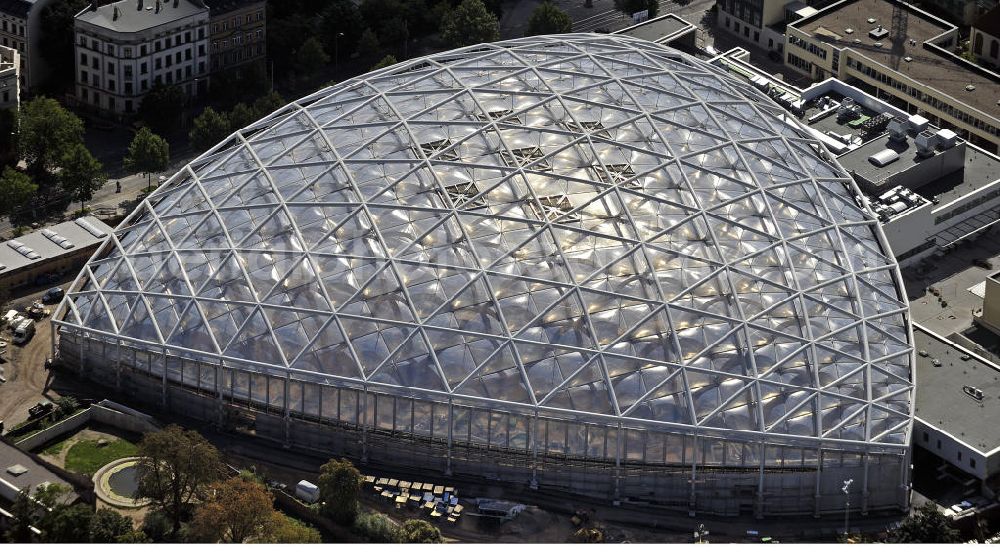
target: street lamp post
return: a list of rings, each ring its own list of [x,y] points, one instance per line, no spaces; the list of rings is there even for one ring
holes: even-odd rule
[[[339,68],[339,39],[344,36],[344,32],[338,32],[335,37],[335,68]]]
[[[850,503],[850,499],[849,488],[853,481],[853,479],[844,480],[844,484],[842,490],[846,497],[845,510],[845,523],[844,534],[846,538],[849,533],[849,521]]]

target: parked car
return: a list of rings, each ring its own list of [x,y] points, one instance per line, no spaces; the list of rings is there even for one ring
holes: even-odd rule
[[[64,296],[64,290],[60,287],[54,287],[45,292],[43,296],[42,301],[46,304],[52,304],[60,302]]]
[[[20,321],[17,325],[13,327],[13,334],[12,339],[13,343],[21,345],[26,344],[32,338],[35,333],[35,324],[33,320],[26,318]]]
[[[31,419],[35,419],[45,415],[53,410],[54,406],[52,402],[44,401],[45,402],[40,402],[28,409],[29,417]]]

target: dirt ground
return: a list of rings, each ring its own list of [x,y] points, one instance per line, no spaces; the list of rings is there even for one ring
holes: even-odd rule
[[[28,419],[28,408],[44,398],[52,399],[58,397],[49,387],[49,373],[44,366],[45,360],[50,356],[51,344],[50,317],[36,321],[36,332],[32,339],[22,348],[9,343],[11,334],[6,328],[0,334],[0,338],[8,342],[7,351],[3,356],[3,376],[7,379],[6,383],[0,384],[0,420],[4,420],[5,428],[9,428]],[[39,291],[3,305],[2,309],[22,309],[32,301],[38,299],[51,286],[46,286]],[[47,309],[54,312],[56,305],[46,305]],[[68,287],[68,283],[62,287]]]

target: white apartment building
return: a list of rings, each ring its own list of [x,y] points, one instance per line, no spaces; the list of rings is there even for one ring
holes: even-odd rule
[[[0,46],[0,109],[12,108],[16,110],[19,105],[20,95],[20,84],[19,80],[20,70],[20,54],[17,50],[10,47]]]
[[[13,48],[19,53],[20,61],[19,75],[22,90],[30,90],[40,84],[47,74],[47,66],[40,54],[41,32],[41,12],[54,0],[0,0],[0,46]]]
[[[136,112],[144,95],[158,83],[178,86],[189,96],[197,96],[207,91],[209,70],[209,9],[199,0],[123,0],[98,7],[90,6],[75,17],[76,51],[76,96],[81,104],[101,111],[119,115]]]
[[[806,16],[814,14],[817,10],[809,6],[805,0],[720,0],[716,3],[719,9],[716,26],[740,38],[744,42],[749,42],[767,50],[782,53],[785,45],[785,32],[786,24]]]
[[[981,16],[972,26],[970,33],[971,48],[978,61],[1000,68],[1000,5]]]

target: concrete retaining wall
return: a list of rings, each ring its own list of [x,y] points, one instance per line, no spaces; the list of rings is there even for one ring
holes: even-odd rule
[[[154,423],[146,419],[146,415],[136,416],[124,413],[99,405],[92,406],[50,427],[20,441],[14,445],[22,451],[33,451],[52,440],[75,430],[92,421],[112,426],[126,431],[144,433],[159,429]]]

